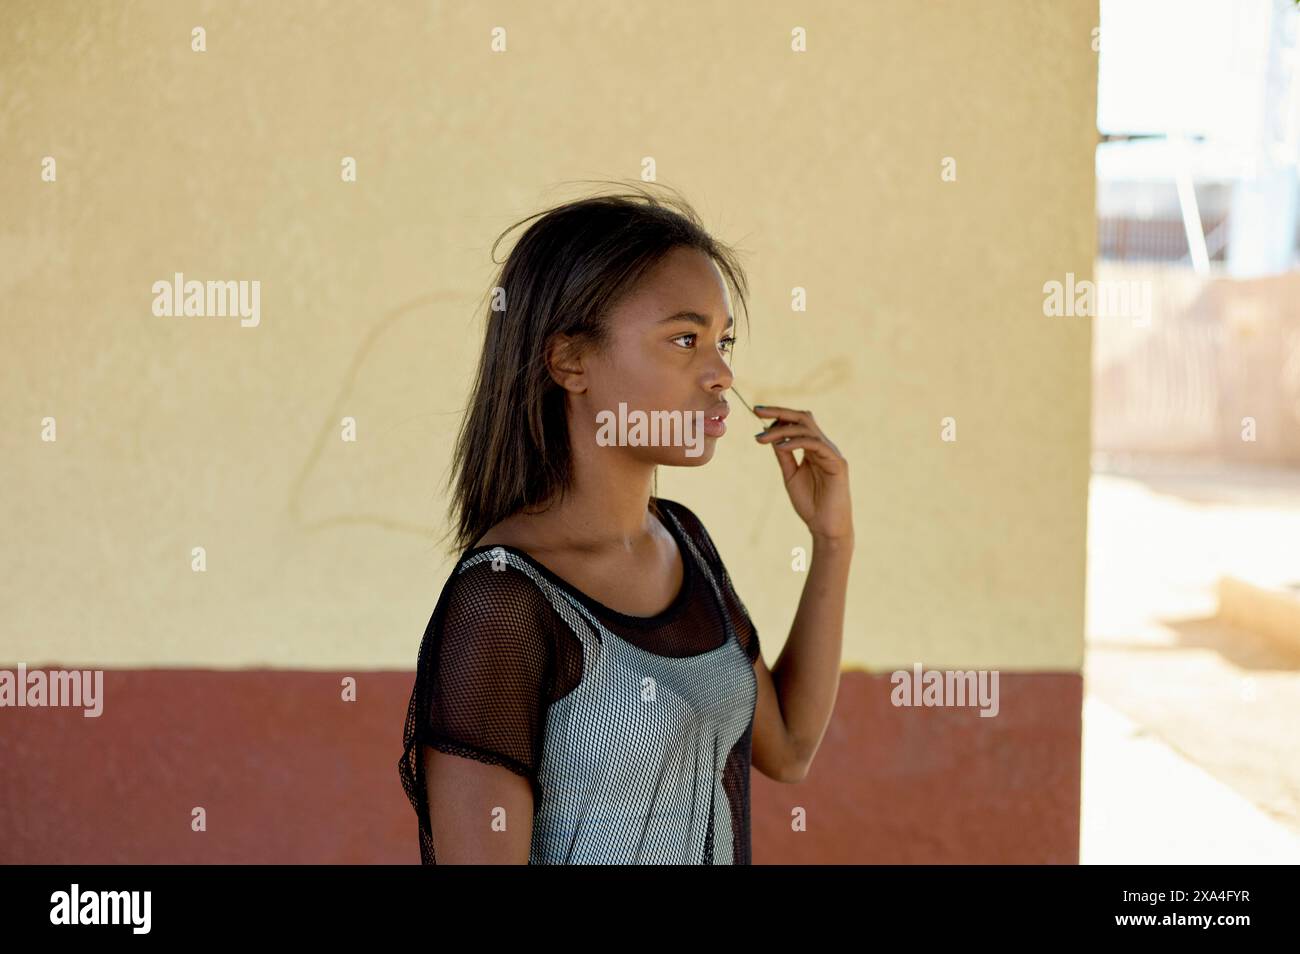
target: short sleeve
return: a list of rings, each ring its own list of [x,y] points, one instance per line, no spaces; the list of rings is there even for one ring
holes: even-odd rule
[[[533,581],[513,568],[495,568],[490,560],[462,568],[448,583],[450,590],[421,650],[419,679],[427,684],[427,709],[420,720],[421,741],[441,751],[505,767],[529,780],[533,789],[535,809],[540,806],[541,794],[538,778],[552,667],[554,609]]]
[[[680,521],[683,528],[699,548],[718,579],[725,610],[751,663],[757,660],[761,650],[758,632],[743,602],[736,591],[729,574],[711,537],[700,518],[691,510],[680,502],[658,498],[660,504],[665,504]]]

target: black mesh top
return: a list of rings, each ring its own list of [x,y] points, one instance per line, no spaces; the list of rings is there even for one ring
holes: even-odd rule
[[[417,815],[422,863],[436,864],[430,829],[422,745],[504,767],[530,780],[535,801],[529,864],[603,863],[750,864],[749,778],[759,639],[710,537],[697,516],[680,502],[652,497],[650,506],[677,541],[685,572],[680,592],[668,608],[654,617],[630,617],[603,606],[519,549],[504,545],[467,548],[445,584],[423,637],[404,730],[404,749],[399,765],[402,785]]]

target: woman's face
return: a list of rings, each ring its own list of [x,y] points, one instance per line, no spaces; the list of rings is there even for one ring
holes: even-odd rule
[[[610,315],[607,345],[603,351],[586,350],[581,359],[581,390],[570,385],[570,428],[574,438],[654,464],[695,466],[709,461],[726,424],[708,418],[728,412],[724,394],[733,382],[729,361],[734,329],[724,277],[710,257],[695,249],[683,246],[671,250]]]

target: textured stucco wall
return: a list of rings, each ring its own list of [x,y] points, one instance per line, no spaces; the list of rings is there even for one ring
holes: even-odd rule
[[[382,670],[409,667],[449,565],[429,536],[442,520],[441,482],[479,339],[491,241],[506,224],[576,190],[553,187],[564,179],[639,175],[643,156],[655,157],[659,179],[684,191],[720,237],[744,249],[754,285],[753,324],[737,351],[738,386],[749,401],[809,407],[852,462],[858,538],[846,635],[847,667],[949,666],[1078,672],[1082,658],[1090,334],[1087,321],[1043,317],[1042,283],[1092,269],[1096,3],[1009,2],[530,4],[10,3],[0,6],[0,451],[6,544],[0,557],[0,663]],[[808,541],[786,500],[771,450],[752,444],[748,415],[736,401],[732,428],[708,468],[660,473],[660,492],[690,503],[710,525],[774,661],[793,616],[803,576],[790,570],[791,549]],[[151,284],[178,271],[190,278],[261,281],[261,322],[153,316]],[[359,181],[340,182],[341,157],[357,158]],[[338,439],[342,416],[357,418],[358,442]],[[790,310],[792,287],[807,288],[808,312]],[[494,26],[507,28],[507,53],[490,52]],[[206,27],[207,53],[190,51],[193,26]],[[807,53],[791,52],[791,28],[807,29]],[[208,571],[191,571],[193,546],[206,547]],[[957,442],[939,439],[945,416],[957,418]],[[57,419],[57,442],[40,440],[44,417]],[[57,160],[57,182],[41,181],[43,157]],[[957,159],[957,182],[940,179],[945,156]]]

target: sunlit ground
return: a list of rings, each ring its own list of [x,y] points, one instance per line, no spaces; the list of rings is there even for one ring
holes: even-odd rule
[[[1139,465],[1096,459],[1090,490],[1081,863],[1300,863],[1300,652],[1280,640],[1217,619],[1216,581],[1223,573],[1256,579],[1300,581],[1300,471],[1257,468],[1195,468],[1184,463]]]

